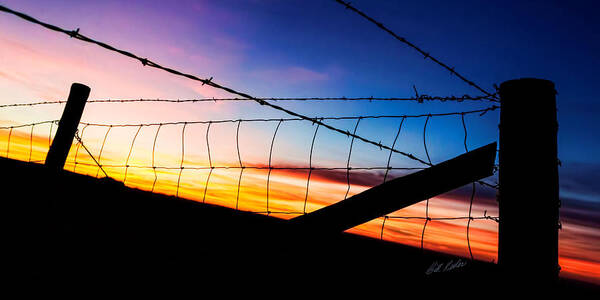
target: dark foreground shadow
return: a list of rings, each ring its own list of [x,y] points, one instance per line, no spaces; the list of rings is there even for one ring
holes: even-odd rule
[[[156,284],[176,284],[201,289],[220,289],[224,292],[299,291],[329,291],[338,295],[351,294],[357,289],[393,294],[406,289],[457,289],[473,291],[498,291],[502,280],[493,264],[479,262],[349,234],[339,234],[316,237],[291,231],[287,221],[124,187],[121,183],[110,180],[101,180],[68,172],[52,173],[41,166],[1,158],[0,162],[2,191],[2,210],[6,224],[4,238],[6,273],[13,280],[33,287],[50,284],[55,287],[92,286],[140,285],[150,287]],[[590,286],[562,280],[560,284],[563,289],[588,290]]]

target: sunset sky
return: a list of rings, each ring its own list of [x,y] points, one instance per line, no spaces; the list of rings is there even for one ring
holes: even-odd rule
[[[80,33],[168,66],[259,97],[410,97],[419,94],[444,96],[480,93],[334,1],[177,1],[177,5],[164,1],[52,1],[0,0],[0,4],[70,30],[80,28]],[[595,89],[600,68],[600,25],[594,13],[599,7],[589,1],[451,1],[375,1],[356,0],[351,3],[488,90],[507,80],[524,77],[546,78],[556,83],[558,101],[561,215],[560,256],[561,275],[600,284],[600,168],[597,112],[600,107]],[[184,197],[254,212],[266,211],[267,179],[269,175],[269,211],[303,212],[309,171],[245,169],[239,182],[240,169],[214,169],[205,191],[210,166],[238,167],[240,157],[244,166],[263,167],[283,167],[308,167],[312,139],[317,126],[305,121],[282,122],[273,141],[278,122],[241,122],[228,122],[208,124],[202,121],[291,117],[253,102],[205,102],[184,104],[170,103],[87,104],[80,129],[83,140],[111,177],[123,181],[128,157],[126,185]],[[91,86],[90,99],[184,99],[236,97],[205,85],[144,66],[134,60],[35,25],[8,14],[0,13],[0,104],[65,100],[71,83],[78,82]],[[22,160],[43,161],[57,124],[47,123],[10,130],[10,126],[58,120],[65,105],[45,105],[30,107],[0,107],[0,155]],[[283,107],[313,117],[423,114],[468,111],[490,107],[490,102],[276,102]],[[434,164],[464,153],[464,132],[460,116],[430,117],[426,130],[427,150]],[[348,188],[346,170],[324,170],[311,173],[306,210],[311,211],[343,199]],[[423,244],[428,248],[467,257],[466,220],[429,222]],[[311,163],[315,167],[346,168],[351,138],[321,127],[316,134]],[[469,150],[498,140],[498,110],[486,113],[465,115]],[[492,220],[476,220],[471,223],[471,245],[476,259],[487,261],[497,260],[497,223]],[[467,216],[471,185],[430,200],[430,217]],[[419,247],[424,220],[414,219],[386,219],[382,238]],[[426,160],[423,138],[426,117],[405,119],[395,148]],[[356,133],[391,147],[402,118],[361,119]],[[357,140],[352,144],[351,167],[385,167],[390,152]],[[385,170],[351,170],[349,196],[383,182]],[[74,144],[65,169],[95,176],[103,176],[82,148]],[[494,190],[478,186],[472,216],[499,215]],[[350,230],[357,233],[380,238],[383,217]],[[425,216],[425,202],[395,212],[392,216]],[[391,167],[424,167],[409,159],[393,153]],[[353,132],[357,119],[326,121],[339,128]],[[184,124],[113,127],[97,125],[162,123],[191,122]],[[392,170],[390,177],[402,176],[409,171]],[[151,166],[154,147],[154,166],[160,166],[155,174]],[[211,156],[208,160],[207,129]],[[273,215],[289,219],[294,215]]]

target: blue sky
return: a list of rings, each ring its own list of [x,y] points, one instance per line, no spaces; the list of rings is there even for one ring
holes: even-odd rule
[[[52,1],[8,1],[2,3],[17,9],[21,9],[67,28],[81,27],[83,31],[99,39],[107,39],[123,48],[128,48],[189,72],[205,76],[256,96],[413,96],[413,84],[420,93],[432,95],[478,95],[476,91],[431,62],[366,21],[333,1],[181,1],[175,6],[163,1]],[[596,155],[600,149],[596,133],[600,128],[596,115],[599,110],[596,87],[600,66],[599,20],[594,16],[599,4],[593,1],[433,1],[356,1],[354,4],[412,42],[488,90],[506,80],[523,77],[543,78],[554,81],[558,90],[559,154],[564,169],[576,168],[582,172],[561,172],[595,177],[600,161]],[[382,104],[327,104],[319,106],[299,104],[287,105],[292,109],[311,115],[321,115],[323,111],[340,115],[361,114],[397,114],[462,110],[481,108],[480,104]],[[497,124],[497,117],[488,117],[474,127],[470,144],[479,145],[486,143]],[[211,69],[195,69],[189,61],[193,53],[201,53],[200,61]],[[278,116],[276,112],[256,108],[243,109],[244,113]],[[589,200],[597,199],[599,187],[588,187]],[[444,134],[459,139],[463,132],[454,130]],[[123,97],[130,95],[107,94],[106,97]],[[173,93],[173,97],[187,96],[183,93]]]

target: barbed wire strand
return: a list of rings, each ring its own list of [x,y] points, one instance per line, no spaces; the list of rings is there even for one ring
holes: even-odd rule
[[[265,101],[304,101],[339,102],[337,101],[348,102],[363,102],[386,101],[392,102],[403,101],[416,102],[421,103],[435,101],[445,102],[484,101],[499,103],[499,101],[488,96],[473,96],[469,95],[457,96],[433,96],[421,94],[415,97],[320,97],[258,97],[256,98]],[[254,100],[246,98],[208,98],[186,99],[180,99],[140,98],[138,99],[89,99],[86,103],[144,103],[151,103],[155,102],[162,103],[192,103],[207,102],[211,103],[220,102],[254,102]],[[0,108],[21,107],[27,107],[45,105],[62,105],[68,101],[62,100],[55,101],[43,101],[18,103],[0,104]]]
[[[352,134],[349,132],[327,124],[317,119],[308,117],[264,100],[259,99],[246,93],[240,92],[228,87],[215,83],[212,76],[208,79],[203,79],[191,74],[184,73],[174,69],[162,66],[157,63],[146,58],[143,58],[125,50],[118,49],[105,43],[90,38],[81,34],[78,29],[69,31],[57,26],[40,21],[30,16],[20,12],[12,10],[4,6],[0,5],[0,11],[14,15],[29,22],[39,25],[53,31],[65,34],[71,37],[79,40],[97,45],[103,48],[120,54],[139,61],[142,65],[162,70],[172,74],[200,82],[205,85],[245,98],[251,99],[260,104],[298,118],[317,123],[330,130],[349,136]],[[354,135],[355,138],[364,142],[378,147],[382,149],[390,150],[389,146],[378,143],[364,137]],[[394,149],[391,149],[395,152],[426,165],[429,164],[425,161],[411,154]],[[490,97],[492,95],[482,89],[480,90]],[[465,80],[464,77],[452,70],[452,72],[456,74]]]
[[[381,23],[377,21],[351,5],[350,2],[346,2],[341,0],[334,0],[338,3],[344,6],[348,9],[358,14],[364,18],[392,36],[399,41],[403,43],[423,55],[425,59],[429,59],[440,66],[444,68],[464,82],[478,90],[489,97],[497,99],[497,96],[487,91],[476,84],[473,81],[469,80],[455,70],[455,68],[451,67],[434,57],[403,37],[401,37]]]

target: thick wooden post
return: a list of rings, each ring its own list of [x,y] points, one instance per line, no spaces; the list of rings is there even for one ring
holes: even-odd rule
[[[343,231],[432,197],[445,193],[469,183],[479,180],[492,175],[496,153],[497,143],[492,143],[415,173],[394,179],[355,195],[349,198],[307,214],[291,219],[289,223],[311,234],[315,233],[324,234],[339,233]]]
[[[499,160],[499,235],[498,263],[507,276],[507,280],[525,284],[553,284],[558,278],[558,248],[559,200],[557,142],[558,125],[556,111],[556,92],[553,82],[539,79],[525,78],[507,81],[501,84],[500,89],[501,106],[500,121]]]
[[[55,136],[46,158],[45,164],[49,169],[62,170],[69,152],[76,131],[79,123],[87,100],[91,89],[85,85],[77,83],[73,83],[71,87],[67,102],[58,126],[57,132]]]

